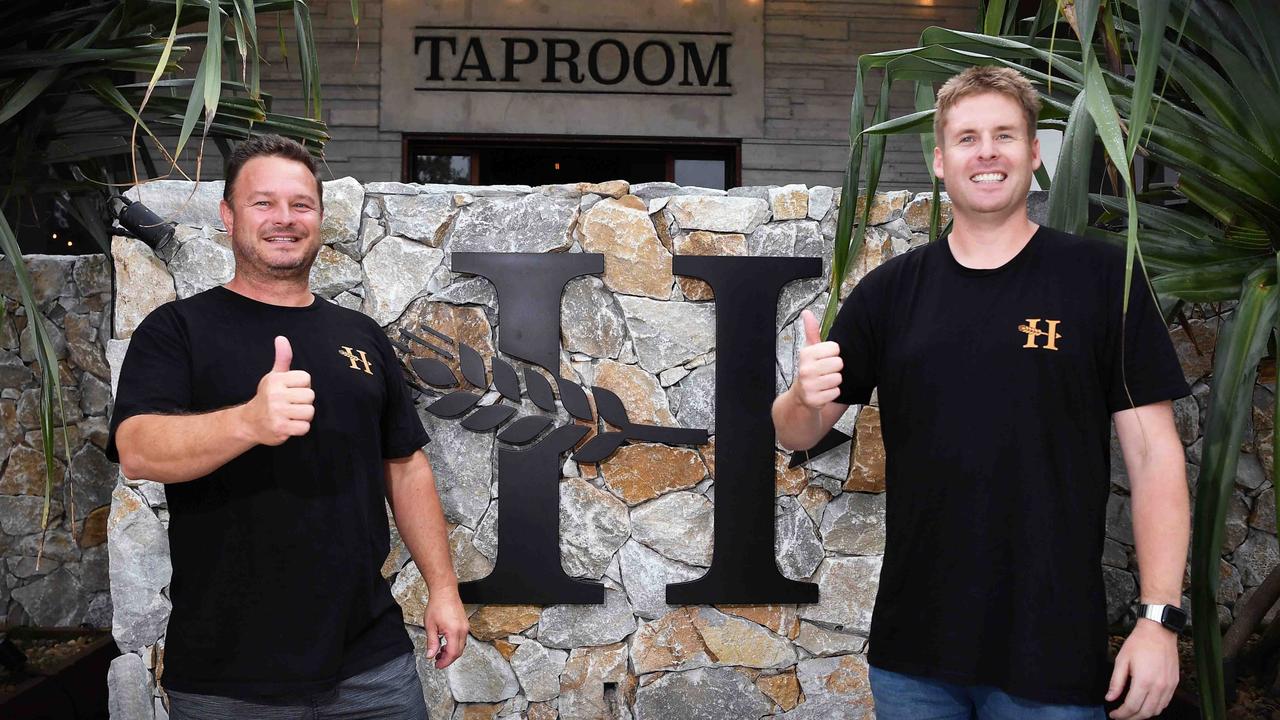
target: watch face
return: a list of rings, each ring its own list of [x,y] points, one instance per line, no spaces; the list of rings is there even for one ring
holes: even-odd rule
[[[1162,621],[1162,625],[1175,632],[1181,632],[1185,626],[1187,621],[1187,615],[1185,611],[1170,605],[1164,607],[1164,615]]]

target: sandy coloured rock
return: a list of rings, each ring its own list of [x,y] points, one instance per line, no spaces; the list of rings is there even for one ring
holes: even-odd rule
[[[131,238],[114,237],[112,241],[112,256],[115,262],[116,284],[117,290],[113,326],[115,337],[122,339],[130,337],[135,329],[148,314],[161,305],[177,298],[173,279],[164,263],[142,241]]]
[[[575,648],[570,653],[561,676],[559,709],[562,720],[591,720],[604,717],[607,710],[604,689],[605,682],[620,685],[633,683],[627,672],[627,651],[624,642],[596,647]]]
[[[772,219],[776,221],[801,219],[808,216],[809,193],[803,184],[793,184],[769,189],[768,196],[772,213]]]
[[[693,231],[685,235],[675,236],[674,241],[674,250],[676,255],[691,256],[743,256],[747,254],[746,237],[739,233],[713,233],[705,231]],[[693,301],[711,300],[714,296],[710,286],[704,281],[689,277],[677,276],[677,282],[686,300]]]
[[[655,229],[646,209],[636,207],[624,199],[607,199],[597,203],[584,213],[580,221],[578,230],[584,251],[604,254],[605,269],[603,280],[606,287],[615,292],[664,300],[670,297],[673,279],[671,255],[658,239]]]
[[[877,192],[872,203],[869,219],[870,225],[881,225],[901,217],[912,196],[911,191],[892,191],[890,192]],[[859,195],[856,208],[855,222],[860,222],[866,203],[866,195]]]
[[[652,622],[642,624],[632,638],[630,652],[632,665],[636,673],[643,674],[660,671],[684,670],[714,665],[714,661],[694,623],[698,608],[684,607],[675,610]]]
[[[633,506],[672,491],[691,488],[704,479],[707,474],[706,468],[696,450],[646,443],[623,446],[611,457],[599,465],[605,483],[629,505]]]
[[[671,412],[667,394],[653,375],[636,366],[608,360],[597,363],[593,385],[609,390],[619,397],[628,415],[628,420],[634,423],[673,426],[676,422]]]
[[[766,695],[781,707],[785,711],[791,710],[800,702],[801,696],[799,683],[794,668],[776,675],[760,677],[756,682],[756,686]]]
[[[799,631],[799,621],[797,605],[725,605],[715,607],[725,614],[740,617],[760,625],[780,636],[794,639]]]
[[[796,652],[787,639],[771,632],[760,625],[742,618],[726,614],[712,608],[701,607],[692,615],[692,622],[709,654],[717,665],[736,666],[759,668],[780,668],[792,665],[796,660]]]
[[[879,408],[872,406],[865,406],[858,412],[848,473],[843,487],[846,491],[869,492],[883,492],[885,488],[885,451],[881,433]]]

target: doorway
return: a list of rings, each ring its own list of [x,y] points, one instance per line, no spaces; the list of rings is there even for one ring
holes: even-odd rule
[[[405,182],[486,185],[538,185],[583,182],[599,182],[622,179],[634,183],[663,181],[722,190],[740,185],[740,140],[691,141],[687,139],[538,136],[418,136],[405,137],[403,176]]]

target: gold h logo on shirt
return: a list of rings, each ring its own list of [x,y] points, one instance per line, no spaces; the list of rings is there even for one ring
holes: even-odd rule
[[[1019,331],[1027,335],[1027,341],[1021,348],[1037,348],[1037,338],[1042,336],[1046,337],[1046,343],[1043,349],[1055,351],[1059,349],[1056,345],[1056,341],[1062,337],[1057,331],[1060,320],[1046,320],[1047,330],[1039,329],[1041,318],[1027,318],[1025,324],[1018,327]]]
[[[342,350],[338,353],[350,361],[350,369],[362,369],[367,374],[372,375],[371,365],[364,350],[353,351],[350,346],[342,346]]]

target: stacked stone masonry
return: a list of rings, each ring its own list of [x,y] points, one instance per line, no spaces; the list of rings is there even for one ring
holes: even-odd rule
[[[0,557],[0,623],[49,627],[108,626],[113,616],[107,570],[107,523],[116,471],[104,454],[111,401],[110,370],[103,349],[111,331],[111,271],[106,257],[27,256],[26,263],[34,285],[35,300],[59,362],[62,396],[54,417],[55,456],[51,476],[46,473],[40,418],[40,374],[29,318],[19,296],[15,273],[7,260],[0,264]],[[41,522],[46,506],[46,486],[49,491],[47,522]]]
[[[423,692],[434,718],[784,718],[871,717],[865,650],[884,542],[884,458],[876,406],[854,407],[838,426],[855,440],[797,469],[787,469],[785,453],[777,449],[777,562],[786,576],[818,582],[823,598],[815,606],[666,606],[663,586],[700,576],[709,563],[714,492],[714,306],[706,287],[671,274],[673,254],[810,255],[830,263],[839,193],[828,187],[744,187],[722,193],[665,184],[475,187],[361,183],[346,178],[325,184],[324,245],[312,275],[312,289],[327,299],[371,315],[390,333],[426,323],[494,357],[500,308],[488,281],[451,272],[448,253],[457,251],[600,252],[611,258],[602,276],[573,280],[562,297],[562,375],[615,392],[635,422],[710,428],[712,441],[698,449],[632,444],[598,466],[565,462],[561,487],[561,561],[570,574],[604,583],[607,602],[598,606],[468,606],[473,633],[462,659],[442,672],[423,658],[426,584],[393,530],[393,549],[383,568],[417,648]],[[75,418],[71,476],[76,480],[77,536],[64,516],[50,533],[40,574],[34,574],[30,549],[38,536],[28,507],[43,481],[28,468],[38,459],[29,428],[33,366],[20,338],[24,320],[7,282],[0,345],[8,372],[0,406],[0,436],[8,460],[0,495],[6,558],[3,593],[11,623],[53,617],[54,624],[111,624],[122,654],[109,673],[114,719],[165,718],[161,685],[169,574],[164,487],[120,477],[100,456],[110,398],[105,382],[117,373],[133,328],[154,306],[225,282],[233,269],[228,241],[216,211],[222,185],[159,181],[131,193],[179,225],[176,240],[157,254],[135,239],[113,240],[117,300],[108,308],[110,283],[104,258],[30,259],[45,311],[66,347],[65,392]],[[482,577],[494,566],[497,513],[494,434],[474,433],[423,411],[456,570],[463,581]],[[1220,613],[1224,621],[1278,560],[1270,478],[1270,392],[1260,388],[1254,430],[1243,452],[1224,554]],[[875,196],[867,240],[842,291],[883,261],[927,241],[930,197],[894,191]],[[1112,622],[1129,622],[1137,585],[1127,481],[1116,449],[1104,564]],[[1195,394],[1174,405],[1193,483],[1198,467],[1210,358],[1194,349],[1213,345],[1218,320],[1196,316],[1173,336]],[[784,291],[777,314],[777,388],[788,385],[801,339],[800,310],[821,310],[829,297],[825,280],[795,282]],[[109,535],[111,602],[106,601],[101,539]]]

